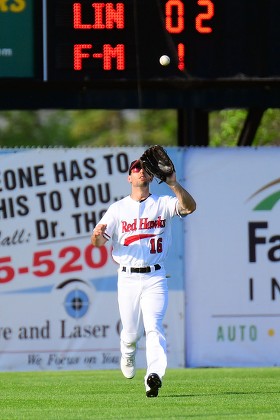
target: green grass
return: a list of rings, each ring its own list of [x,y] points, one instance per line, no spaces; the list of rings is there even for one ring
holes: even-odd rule
[[[19,420],[26,419],[65,419],[69,420],[86,419],[185,419],[193,418],[198,419],[280,419],[280,400],[279,396],[280,382],[280,368],[213,368],[208,369],[168,369],[158,398],[146,398],[143,381],[144,370],[138,370],[135,378],[127,381],[118,370],[106,371],[77,371],[0,373],[0,416],[1,420],[15,419]]]

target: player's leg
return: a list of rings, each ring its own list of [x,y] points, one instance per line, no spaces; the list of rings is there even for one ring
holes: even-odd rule
[[[142,336],[144,331],[143,322],[140,305],[141,283],[134,273],[133,278],[129,277],[126,275],[120,274],[118,280],[118,299],[119,309],[122,326],[120,338],[121,362],[121,369],[125,377],[129,379],[133,378],[135,374],[135,356],[137,348],[137,343]]]
[[[147,369],[145,377],[146,391],[148,391],[151,387],[147,383],[148,378],[152,373],[151,384],[154,385],[156,395],[146,395],[149,396],[157,396],[157,391],[161,384],[161,380],[165,373],[167,363],[166,340],[163,325],[163,321],[166,311],[168,303],[168,290],[165,275],[154,273],[147,282],[147,286],[142,294],[141,305],[143,314],[143,318],[146,335],[146,349]]]

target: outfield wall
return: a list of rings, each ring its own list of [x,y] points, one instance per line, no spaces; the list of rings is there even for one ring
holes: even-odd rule
[[[110,204],[130,192],[127,174],[129,163],[144,152],[144,147],[119,148],[37,149],[0,149],[0,371],[79,369],[119,369],[119,339],[120,323],[117,304],[117,267],[110,255],[110,243],[98,250],[90,245],[90,235],[93,226]],[[184,220],[175,219],[173,225],[173,244],[166,262],[170,295],[168,312],[165,321],[168,346],[169,367],[276,365],[280,364],[278,353],[280,331],[279,324],[280,313],[278,309],[280,296],[279,171],[280,148],[250,148],[229,149],[173,148],[166,149],[175,163],[178,179],[193,195],[197,202],[197,211]],[[139,345],[137,360],[138,367],[145,367],[145,344],[144,336]],[[154,180],[150,189],[157,194],[170,193],[169,187]]]
[[[127,180],[128,169],[130,162],[141,155],[145,148],[99,148],[94,149],[22,149],[16,151],[2,150],[0,154],[1,179],[0,218],[1,222],[0,233],[0,370],[110,369],[119,368],[119,341],[120,323],[117,302],[117,266],[111,258],[111,244],[101,248],[93,248],[89,241],[92,229],[108,206],[116,200],[130,193],[130,185]],[[167,263],[170,291],[170,303],[165,321],[168,342],[169,364],[174,367],[185,367],[184,342],[184,285],[183,262],[183,222],[178,217],[173,226],[174,242]],[[182,175],[182,162],[180,150],[172,149],[170,154],[177,168],[179,179]],[[138,367],[145,366],[145,343],[143,338],[139,345],[137,361]],[[158,185],[154,180],[152,191],[170,192],[165,184]]]
[[[186,356],[187,366],[271,366],[280,365],[280,222],[280,148],[247,148],[229,149],[194,149],[186,154],[185,176],[188,176],[188,186],[198,200],[198,211],[189,218],[187,234],[185,238],[186,297]]]

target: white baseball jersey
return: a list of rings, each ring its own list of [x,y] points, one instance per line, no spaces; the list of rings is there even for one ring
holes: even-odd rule
[[[164,263],[171,243],[171,218],[178,214],[177,208],[178,202],[178,198],[166,195],[164,196],[158,196],[151,194],[148,198],[141,202],[136,201],[128,196],[112,204],[102,218],[99,223],[108,225],[104,236],[108,239],[112,239],[113,247],[112,255],[114,260],[122,266],[139,267],[144,267]]]

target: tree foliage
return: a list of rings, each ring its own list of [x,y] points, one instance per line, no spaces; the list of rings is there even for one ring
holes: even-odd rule
[[[0,112],[0,147],[68,147],[135,146],[159,144],[165,146],[174,146],[178,145],[177,134],[177,110],[43,110],[36,111],[6,111]],[[232,147],[236,145],[247,114],[247,110],[222,110],[209,113],[209,119],[210,147]],[[280,109],[268,109],[265,113],[255,137],[253,145],[257,146],[274,145],[280,145]]]
[[[236,146],[238,139],[240,133],[247,115],[247,110],[221,110],[210,114],[210,146],[216,147],[219,146]],[[255,136],[253,144],[255,146],[280,145],[280,109],[267,109],[265,112]]]

